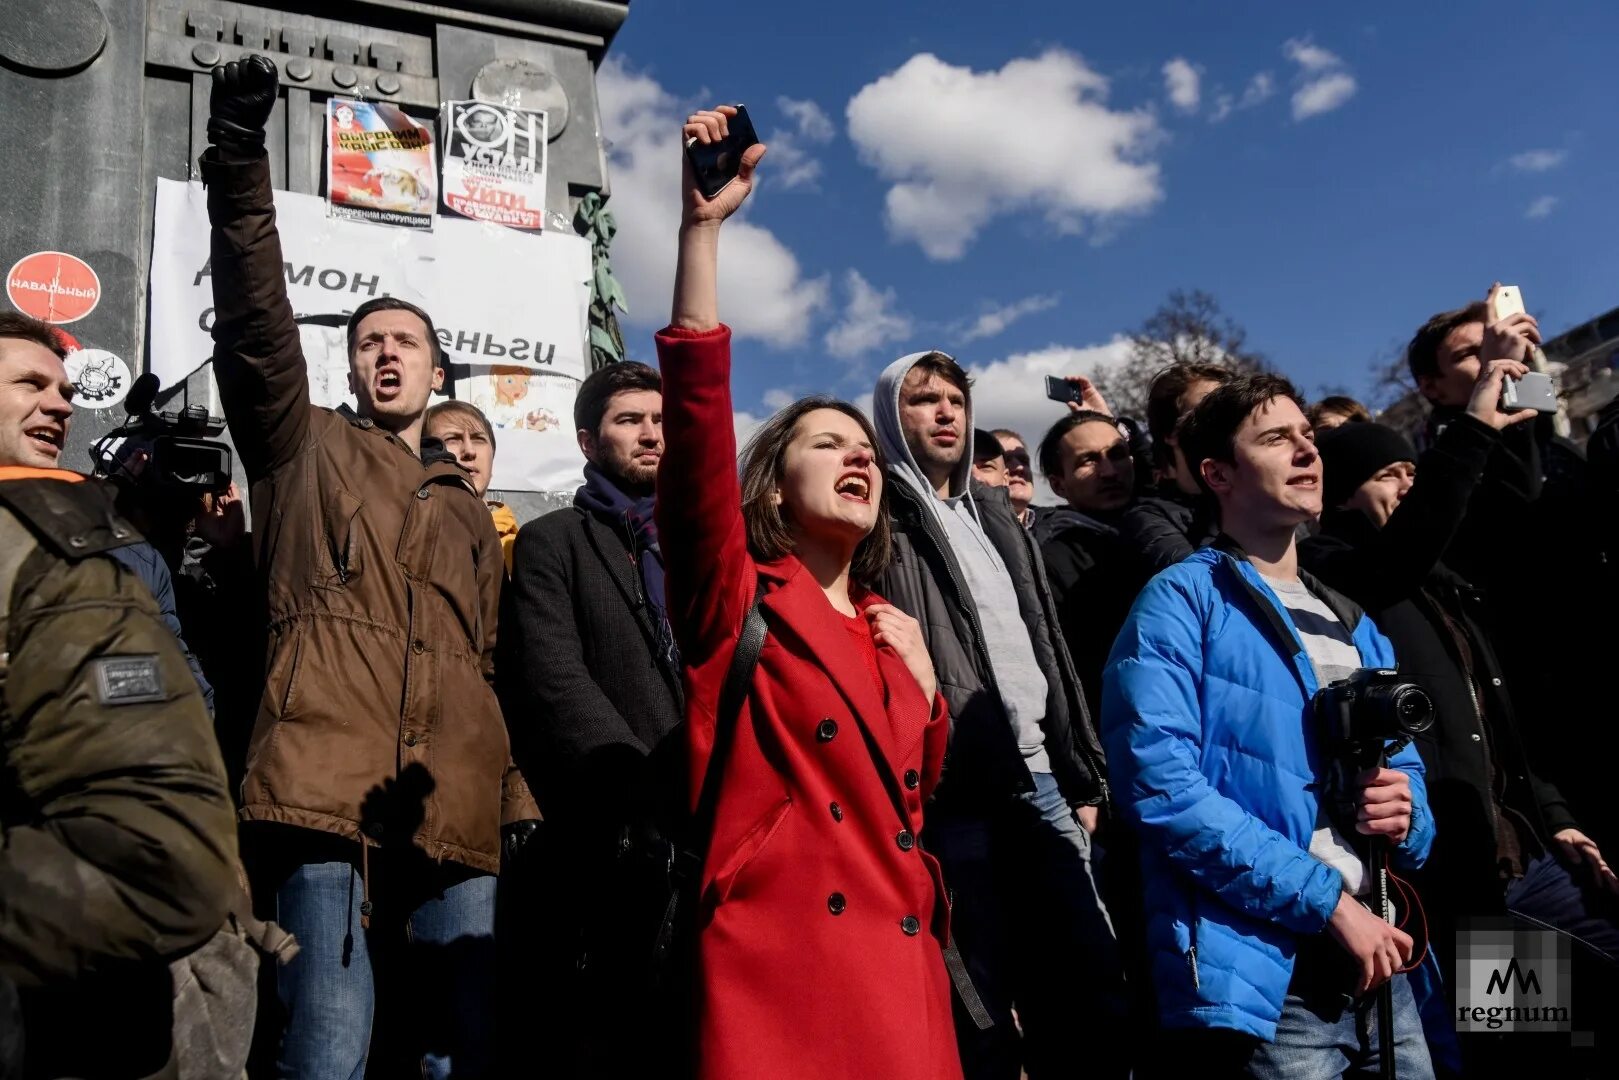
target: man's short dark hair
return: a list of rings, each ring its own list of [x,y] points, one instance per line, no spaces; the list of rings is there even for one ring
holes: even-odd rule
[[[925,354],[916,361],[906,373],[906,379],[918,371],[939,376],[959,390],[966,397],[970,399],[971,378],[964,368],[952,357],[945,353],[936,350]]]
[[[489,442],[492,454],[496,448],[496,438],[492,425],[482,410],[468,402],[453,399],[438,403],[428,408],[424,414],[423,432],[429,431],[436,419],[460,417],[472,421],[481,427]]]
[[[1268,373],[1235,376],[1206,396],[1192,411],[1180,427],[1178,440],[1192,473],[1201,489],[1209,491],[1201,469],[1202,462],[1209,459],[1233,464],[1235,434],[1251,413],[1276,398],[1289,398],[1303,411],[1304,403],[1292,383],[1284,377]]]
[[[597,434],[611,398],[622,392],[645,391],[663,392],[660,372],[643,363],[628,361],[610,364],[592,373],[583,381],[576,396],[573,413],[575,428]]]
[[[1061,442],[1070,431],[1085,423],[1104,423],[1122,439],[1117,420],[1112,416],[1091,410],[1072,411],[1052,425],[1040,442],[1038,450],[1038,460],[1042,475],[1048,478],[1061,472]]]
[[[1234,378],[1234,372],[1226,367],[1205,363],[1177,363],[1161,371],[1154,377],[1149,389],[1147,405],[1147,424],[1152,443],[1154,462],[1160,469],[1173,466],[1173,456],[1169,440],[1173,437],[1182,418],[1181,399],[1192,385],[1204,381],[1222,384]]]
[[[1445,340],[1456,328],[1474,322],[1483,323],[1487,321],[1487,309],[1484,301],[1475,301],[1463,307],[1438,313],[1431,317],[1416,332],[1407,347],[1406,360],[1412,378],[1420,383],[1422,376],[1435,377],[1439,376],[1438,353]]]
[[[431,317],[417,305],[396,297],[384,296],[366,302],[353,312],[347,324],[347,344],[350,360],[356,354],[358,329],[361,322],[369,315],[380,311],[401,310],[414,314],[424,322],[435,366],[445,366],[444,351]]]
[[[12,338],[30,341],[40,345],[52,352],[57,358],[65,360],[68,352],[67,344],[60,332],[52,325],[20,313],[5,312],[0,314],[0,338]]]

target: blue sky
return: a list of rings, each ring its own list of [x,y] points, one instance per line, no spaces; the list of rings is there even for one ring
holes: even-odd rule
[[[979,373],[980,422],[1014,424],[1034,439],[1058,407],[1042,401],[1041,374],[1117,362],[1127,333],[1175,287],[1210,290],[1262,351],[1309,393],[1331,384],[1366,391],[1372,364],[1432,312],[1480,296],[1495,278],[1519,284],[1550,335],[1619,304],[1615,43],[1619,41],[1619,5],[1604,3],[1355,4],[1136,2],[1129,5],[878,0],[736,5],[637,2],[599,77],[620,234],[614,261],[629,293],[631,354],[650,359],[650,331],[666,321],[677,198],[676,125],[698,103],[745,101],[770,151],[760,189],[722,247],[722,315],[738,329],[736,406],[755,418],[800,392],[829,391],[860,400],[889,359],[918,348],[943,347]]]

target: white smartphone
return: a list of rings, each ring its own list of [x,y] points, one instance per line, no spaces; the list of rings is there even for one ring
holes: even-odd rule
[[[1545,413],[1555,413],[1558,408],[1556,389],[1549,374],[1531,371],[1521,379],[1504,379],[1501,406],[1505,413],[1533,410]],[[1498,321],[1509,316],[1526,312],[1521,290],[1516,285],[1502,285],[1496,290],[1490,313],[1491,321]],[[1530,346],[1537,351],[1538,346]]]

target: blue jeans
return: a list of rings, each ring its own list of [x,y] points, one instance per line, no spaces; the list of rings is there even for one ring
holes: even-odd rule
[[[300,863],[290,869],[275,892],[275,920],[299,940],[299,954],[277,970],[277,990],[287,1018],[277,1064],[277,1076],[299,1080],[364,1080],[371,1042],[378,988],[386,984],[399,999],[401,1016],[393,1026],[419,1048],[415,1060],[422,1076],[435,1080],[489,1076],[494,1048],[495,974],[493,956],[496,877],[415,866],[397,871],[382,857],[373,857],[370,870],[374,913],[371,930],[361,930],[362,880],[354,864],[345,860]]]
[[[1091,838],[1074,818],[1050,773],[1035,773],[1035,791],[1021,794],[987,815],[941,812],[930,817],[924,844],[939,859],[953,900],[952,930],[975,987],[996,1024],[980,1032],[956,1000],[956,1032],[967,1080],[1016,1080],[1025,1067],[1030,1080],[1083,1075],[1100,1078],[1125,1075],[1129,1036],[1121,964],[1115,935],[1090,868]]]
[[[1247,1063],[1246,1075],[1256,1080],[1335,1080],[1348,1074],[1376,1075],[1381,1064],[1375,995],[1346,1006],[1323,1005],[1319,1000],[1309,1000],[1289,990],[1273,1042],[1257,1044]],[[1433,1080],[1434,1073],[1417,1008],[1406,976],[1398,975],[1392,980],[1395,1074],[1398,1080]]]

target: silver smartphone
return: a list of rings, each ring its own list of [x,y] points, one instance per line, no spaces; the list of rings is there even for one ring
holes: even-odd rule
[[[1550,376],[1540,372],[1530,371],[1522,379],[1504,379],[1501,406],[1506,413],[1532,410],[1547,413],[1557,413],[1558,405],[1555,387]],[[1520,288],[1513,285],[1502,285],[1497,289],[1490,315],[1492,321],[1498,321],[1511,315],[1526,312]]]

